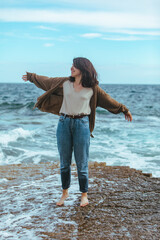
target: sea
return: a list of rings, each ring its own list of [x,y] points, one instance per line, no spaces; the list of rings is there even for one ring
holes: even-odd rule
[[[110,96],[127,106],[132,114],[133,118],[132,122],[126,121],[123,113],[117,114],[113,114],[104,109],[98,107],[96,111],[96,122],[93,134],[95,138],[91,138],[90,147],[90,157],[89,161],[105,162],[109,166],[128,166],[147,173],[152,173],[152,177],[160,177],[160,85],[133,85],[101,84],[100,87],[104,89]],[[59,161],[59,156],[57,148],[56,135],[56,130],[59,117],[50,113],[45,113],[33,108],[36,101],[37,97],[45,92],[38,88],[32,83],[28,82],[24,83],[0,83],[0,165],[28,163],[32,163],[36,164],[48,162],[55,162]],[[72,160],[74,163],[74,156]]]

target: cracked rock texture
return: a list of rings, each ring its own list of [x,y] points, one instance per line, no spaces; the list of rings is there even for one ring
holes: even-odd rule
[[[61,187],[59,171],[59,164],[44,163],[42,164],[24,164],[0,166],[0,196],[1,200],[0,207],[0,215],[1,219],[0,226],[0,231],[1,239],[28,239],[36,240],[43,239],[63,239],[67,240],[72,239],[103,239],[124,239],[122,240],[130,239],[137,240],[141,239],[148,240],[160,240],[160,178],[152,178],[150,174],[126,167],[120,166],[107,166],[103,163],[91,162],[89,166],[89,191],[88,195],[89,201],[89,205],[83,208],[80,207],[80,196],[75,163],[72,166],[72,181],[70,191],[70,195],[63,207],[57,207],[55,202],[59,199],[61,192]]]

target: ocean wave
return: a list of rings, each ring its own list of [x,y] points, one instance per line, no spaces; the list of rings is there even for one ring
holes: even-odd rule
[[[98,108],[100,107],[96,108],[96,113],[104,115],[109,114],[110,114],[108,111],[102,108]]]
[[[23,138],[32,137],[32,136],[34,133],[33,129],[32,131],[30,130],[25,130],[22,128],[18,128],[8,131],[8,133],[4,133],[2,132],[0,136],[0,144],[4,145],[8,145],[9,142],[14,142],[18,140],[19,138]]]
[[[34,106],[35,102],[28,102],[24,104],[25,103],[17,103],[11,102],[13,103],[9,102],[4,102],[0,104],[0,109],[5,110],[3,109],[7,110],[5,109],[12,110],[10,109],[14,110],[18,109],[18,110],[23,108],[32,109]]]
[[[96,117],[95,128],[93,133],[94,137],[91,141],[90,152],[91,159],[100,159],[107,162],[107,164],[120,165],[127,165],[131,167],[140,168],[153,173],[158,170],[159,162],[159,145],[160,141],[159,134],[160,115],[159,106],[160,95],[159,94],[160,86],[120,85],[102,85],[111,97],[124,104],[129,108],[133,116],[133,123],[128,123],[125,119],[123,113],[115,115],[97,106],[96,113]],[[59,158],[56,141],[56,128],[58,121],[58,116],[39,111],[38,109],[32,110],[37,98],[44,92],[30,84],[1,84],[0,93],[0,108],[1,116],[0,123],[1,127],[0,132],[0,164],[23,163],[33,162],[36,163],[48,161],[55,161]],[[153,165],[151,170],[151,163]]]
[[[154,122],[157,121],[155,122],[160,122],[160,117],[154,115],[152,116],[147,116],[147,119]]]

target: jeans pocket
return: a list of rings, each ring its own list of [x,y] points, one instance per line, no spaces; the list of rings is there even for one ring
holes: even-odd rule
[[[89,118],[87,116],[79,119],[83,124],[88,124],[89,122]]]
[[[62,114],[59,118],[59,122],[64,122],[64,118],[65,119],[63,115]]]

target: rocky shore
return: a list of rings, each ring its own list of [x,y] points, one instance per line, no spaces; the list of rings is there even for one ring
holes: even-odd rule
[[[107,240],[121,239],[125,240],[129,239],[138,240],[142,239],[149,240],[156,240],[160,239],[160,178],[152,178],[151,174],[143,173],[141,171],[121,166],[107,166],[103,163],[91,162],[89,166],[89,205],[80,209],[80,196],[76,171],[76,167],[73,163],[72,170],[72,184],[69,192],[70,196],[62,207],[57,207],[55,202],[59,199],[61,192],[61,188],[58,162],[54,164],[49,163],[35,164],[24,164],[0,166],[0,232],[1,240],[7,239],[11,240],[21,239],[34,240],[63,239],[67,240],[72,239],[78,239],[82,240],[87,239],[97,239]]]

